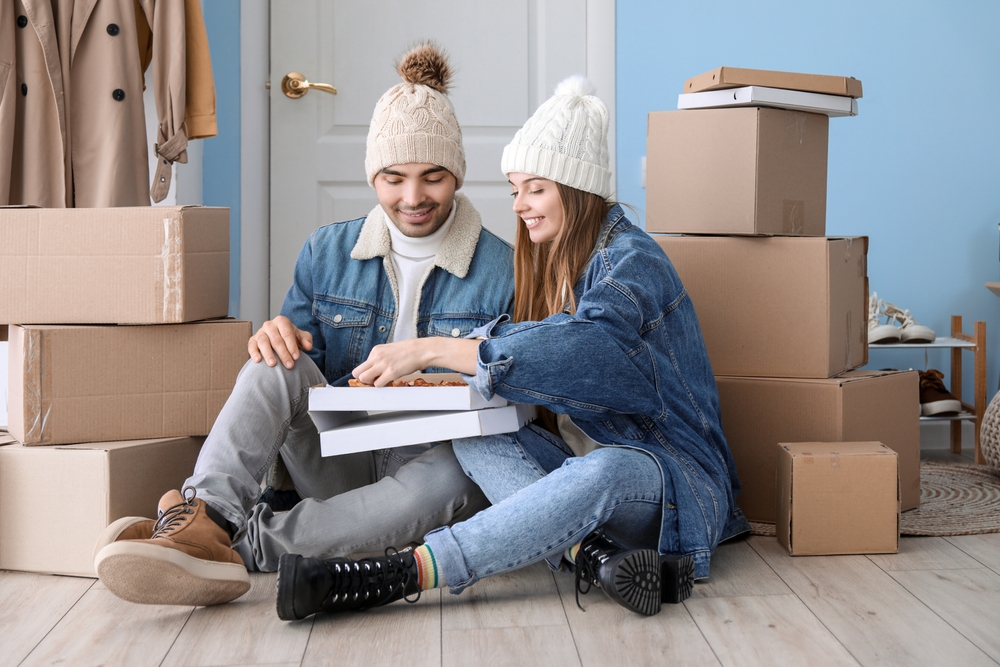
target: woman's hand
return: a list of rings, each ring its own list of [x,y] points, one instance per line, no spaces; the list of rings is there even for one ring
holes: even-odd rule
[[[479,340],[459,339],[451,339],[439,337],[413,339],[375,346],[370,353],[367,360],[353,370],[353,376],[362,382],[381,387],[401,377],[432,366],[441,367],[470,375],[475,373],[477,368]]]

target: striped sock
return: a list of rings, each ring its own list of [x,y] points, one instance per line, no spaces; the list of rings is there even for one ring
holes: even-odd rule
[[[582,543],[577,543],[577,544],[566,549],[564,553],[564,557],[571,563],[575,564],[576,557],[581,547]]]
[[[414,551],[414,557],[417,565],[418,581],[418,585],[422,591],[446,586],[446,582],[439,572],[437,562],[430,547],[426,545],[418,546]]]

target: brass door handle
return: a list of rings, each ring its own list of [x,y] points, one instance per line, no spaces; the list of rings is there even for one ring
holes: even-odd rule
[[[312,83],[307,80],[304,75],[298,72],[290,72],[283,77],[281,85],[282,90],[287,97],[294,99],[300,98],[306,94],[310,88],[336,95],[338,90],[333,86],[325,83]]]

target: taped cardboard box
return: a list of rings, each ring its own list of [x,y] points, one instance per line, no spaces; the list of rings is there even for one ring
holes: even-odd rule
[[[849,442],[833,443],[779,443],[777,476],[778,494],[776,531],[779,542],[793,555],[877,554],[898,552],[900,509],[898,487],[897,454],[880,442]]]
[[[53,447],[26,447],[20,444],[0,445],[0,569],[94,577],[93,550],[101,531],[112,522],[124,516],[155,517],[159,498],[169,490],[179,488],[192,473],[203,438],[181,438],[69,445]]]
[[[228,319],[178,325],[130,326],[77,326],[43,325],[11,326],[8,359],[9,432],[25,445],[48,445],[84,442],[206,435],[233,388],[238,373],[248,358],[247,343],[252,328],[249,322]]]
[[[829,116],[780,109],[748,108],[659,111],[648,114],[646,177],[646,230],[650,232],[710,234],[825,236]]]
[[[861,366],[868,362],[867,329],[867,237],[830,238],[654,236],[677,270],[693,302],[715,375],[735,376],[827,378]]]
[[[858,98],[862,98],[862,82],[852,77],[848,77],[726,67],[719,67],[686,80],[682,92],[691,93],[745,86],[760,86]]]
[[[723,429],[733,455],[742,489],[736,502],[750,520],[773,523],[776,517],[776,479],[778,443],[799,442],[881,442],[898,454],[901,510],[918,507],[920,500],[920,474],[919,381],[917,372],[851,371],[838,378],[812,379],[716,377],[721,403]]]
[[[132,207],[97,209],[54,209],[14,207],[0,209],[0,322],[7,324],[48,324],[99,323],[144,324],[179,323],[227,316],[229,303],[229,209],[206,207]]]

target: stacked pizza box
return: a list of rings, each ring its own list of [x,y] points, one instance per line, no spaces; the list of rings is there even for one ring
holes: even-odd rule
[[[366,386],[352,381],[350,386],[324,386],[310,388],[309,413],[318,428],[323,456],[330,456],[391,447],[399,447],[460,438],[514,432],[535,418],[535,406],[509,403],[497,394],[487,401],[457,373],[418,373],[401,378],[385,387]]]
[[[854,370],[867,363],[867,237],[826,237],[827,152],[830,117],[856,115],[862,82],[852,78],[719,67],[685,82],[678,110],[649,113],[646,178],[648,228],[676,266],[696,309],[720,393],[723,425],[743,487],[737,502],[751,521],[776,521],[778,443],[870,441],[882,442],[898,454],[901,508],[909,509],[919,504],[919,462],[918,383],[916,374]]]
[[[158,499],[169,489],[178,488],[191,473],[202,441],[230,393],[245,359],[251,323],[226,318],[229,300],[229,209],[192,207],[149,207],[98,209],[57,209],[0,207],[0,319],[7,336],[7,434],[0,449],[0,568],[92,576],[92,548],[102,528],[124,515],[155,516]]]

